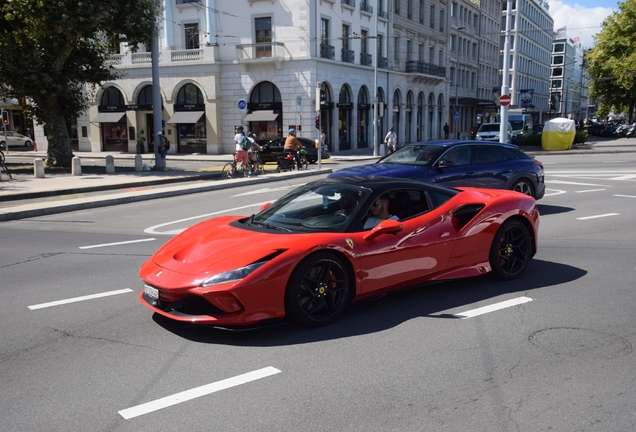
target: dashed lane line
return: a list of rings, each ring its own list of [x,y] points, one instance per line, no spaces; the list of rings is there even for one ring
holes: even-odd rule
[[[121,289],[119,290],[111,291],[107,292],[84,296],[62,300],[28,306],[28,309],[33,310],[41,309],[56,306],[77,302],[100,298],[110,296],[132,292],[132,289]]]
[[[277,374],[282,372],[280,370],[270,366],[265,368],[243,374],[188,390],[169,396],[129,408],[121,410],[118,413],[126,420],[146,414],[213,393]]]
[[[460,319],[465,319],[496,311],[506,308],[522,304],[533,301],[533,299],[528,297],[521,297],[505,301],[482,307],[466,311],[461,313],[455,314],[453,316]]]

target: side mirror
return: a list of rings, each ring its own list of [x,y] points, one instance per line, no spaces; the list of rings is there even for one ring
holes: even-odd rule
[[[453,162],[443,159],[439,161],[437,165],[437,168],[441,169],[444,168],[449,168],[454,166]]]
[[[271,204],[273,203],[269,202],[264,204],[260,207],[259,213],[260,212],[264,210],[270,206],[271,206]]]
[[[386,234],[396,234],[403,230],[403,226],[398,220],[387,219],[382,221],[372,229],[368,234],[364,236],[364,240],[368,241],[372,240],[381,235]]]

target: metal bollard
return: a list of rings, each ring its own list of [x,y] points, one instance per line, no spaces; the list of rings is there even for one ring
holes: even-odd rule
[[[135,157],[135,169],[134,167],[135,172],[141,172],[143,169],[143,163],[141,154],[136,154]]]
[[[107,155],[105,159],[106,167],[106,173],[109,174],[115,173],[114,157],[111,155]]]
[[[72,175],[75,176],[82,176],[81,159],[78,157],[73,157],[72,160]]]
[[[35,158],[37,159],[34,159],[34,178],[43,178],[45,177],[44,164],[43,160],[39,158]]]

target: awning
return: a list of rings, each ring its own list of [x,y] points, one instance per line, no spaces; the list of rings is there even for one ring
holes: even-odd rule
[[[125,114],[125,112],[100,112],[91,122],[98,123],[118,123]]]
[[[178,111],[180,112],[175,112],[173,116],[166,123],[178,124],[185,123],[197,123],[201,118],[204,114],[204,112],[196,111]]]
[[[244,121],[271,121],[275,120],[280,115],[271,110],[262,110],[260,111],[255,111],[245,116]]]

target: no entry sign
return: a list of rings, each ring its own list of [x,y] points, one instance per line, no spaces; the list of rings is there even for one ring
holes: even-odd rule
[[[510,104],[511,100],[510,96],[508,95],[501,95],[499,99],[499,102],[501,106],[507,106]]]

